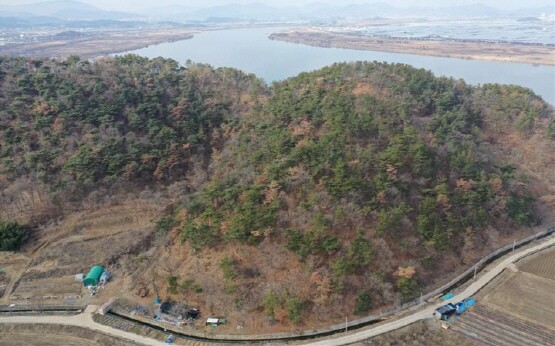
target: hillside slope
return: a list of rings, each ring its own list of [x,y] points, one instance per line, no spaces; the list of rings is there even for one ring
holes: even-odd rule
[[[224,314],[243,326],[247,316],[258,317],[252,332],[278,329],[291,324],[322,325],[410,300],[502,243],[530,232],[552,216],[555,191],[555,119],[551,107],[525,88],[498,85],[470,86],[459,80],[434,77],[430,72],[406,66],[381,63],[338,64],[266,87],[257,78],[229,69],[214,70],[204,65],[178,66],[174,61],[127,56],[94,63],[1,59],[0,138],[0,218],[22,220],[34,224],[94,203],[112,202],[130,191],[153,190],[163,194],[168,207],[155,226],[160,240],[138,263],[142,263],[140,273],[134,272],[131,280],[141,287],[154,283],[163,296],[195,304],[211,314]]]

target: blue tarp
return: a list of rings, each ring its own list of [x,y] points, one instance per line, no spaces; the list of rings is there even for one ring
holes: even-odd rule
[[[454,294],[450,292],[450,293],[447,294],[441,297],[442,300],[448,300],[454,297]]]
[[[474,298],[468,298],[463,301],[465,305],[465,308],[469,308],[475,305],[476,303],[476,299]]]

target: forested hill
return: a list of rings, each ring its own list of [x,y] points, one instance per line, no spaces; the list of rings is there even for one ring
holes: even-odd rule
[[[179,67],[175,61],[160,59],[148,60],[135,56],[101,60],[93,64],[74,58],[61,62],[0,57],[0,189],[4,190],[3,203],[27,204],[21,198],[21,191],[31,190],[31,194],[42,198],[47,193],[56,204],[69,200],[78,201],[93,190],[105,187],[143,185],[155,182],[166,183],[186,178],[185,173],[194,165],[205,167],[213,149],[221,147],[232,126],[237,123],[239,116],[249,110],[250,94],[266,87],[257,79],[231,69],[214,70],[202,65]]]
[[[437,277],[475,259],[491,245],[492,229],[507,234],[520,227],[539,224],[541,217],[534,209],[534,197],[528,188],[532,181],[502,156],[493,154],[495,146],[504,147],[515,137],[524,142],[535,137],[543,147],[544,173],[553,178],[545,166],[554,167],[553,157],[555,121],[551,108],[528,90],[514,86],[489,85],[473,87],[452,79],[434,77],[430,72],[403,65],[358,63],[336,65],[273,85],[270,99],[262,107],[245,115],[235,136],[211,159],[211,179],[177,217],[182,242],[198,251],[233,244],[243,244],[260,249],[259,256],[267,256],[276,243],[306,266],[306,277],[267,291],[271,285],[260,283],[251,288],[249,277],[237,277],[237,296],[250,296],[254,292],[267,292],[259,300],[264,302],[274,294],[288,297],[291,292],[323,309],[312,311],[321,316],[327,307],[348,304],[350,312],[363,313],[373,304],[378,306],[414,298]],[[251,260],[250,254],[225,258],[242,272]],[[271,271],[261,275],[268,279],[274,277]],[[542,181],[545,186],[554,186],[552,181]]]
[[[18,191],[41,188],[41,194],[61,205],[69,200],[76,201],[97,189],[118,186],[163,186],[178,181],[187,181],[188,192],[174,196],[177,206],[157,224],[161,230],[173,231],[193,257],[203,253],[228,254],[217,264],[207,263],[205,273],[196,273],[196,278],[223,272],[221,297],[232,296],[237,309],[262,309],[271,316],[282,307],[294,322],[308,308],[332,318],[342,318],[343,311],[329,312],[338,304],[360,315],[373,307],[413,299],[424,285],[485,252],[491,240],[515,229],[539,224],[543,216],[535,201],[545,186],[553,186],[552,176],[555,121],[552,109],[529,90],[515,86],[485,85],[478,88],[453,79],[434,77],[430,72],[400,64],[370,63],[339,64],[267,86],[254,77],[231,69],[214,69],[200,65],[178,66],[174,61],[127,56],[90,63],[70,59],[65,62],[5,58],[1,60],[0,117],[0,203],[16,199]],[[303,269],[277,283],[279,270],[267,259],[286,256],[291,274],[295,265]],[[507,145],[529,153],[513,165]],[[179,295],[178,276],[171,275],[172,294]],[[174,272],[188,273],[189,263],[185,258]],[[221,299],[215,291],[210,299]]]

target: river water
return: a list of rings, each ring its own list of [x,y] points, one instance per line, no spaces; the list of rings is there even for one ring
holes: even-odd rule
[[[314,70],[338,62],[369,60],[384,61],[391,63],[403,63],[430,70],[437,75],[461,78],[471,84],[498,83],[520,85],[531,89],[551,104],[555,104],[555,66],[458,59],[380,52],[316,47],[269,40],[268,35],[280,28],[249,28],[212,31],[196,34],[193,39],[155,45],[130,52],[151,58],[160,56],[173,59],[183,64],[188,60],[209,64],[215,67],[233,67],[255,74],[268,82],[276,81],[297,75],[301,72]]]

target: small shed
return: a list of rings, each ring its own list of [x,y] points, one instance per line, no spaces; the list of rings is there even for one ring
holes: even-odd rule
[[[225,318],[209,317],[206,321],[206,325],[209,326],[215,327],[222,324],[225,324],[226,322]]]
[[[104,271],[104,267],[97,265],[98,266],[93,266],[88,273],[83,281],[83,283],[85,287],[92,286],[97,286],[102,275]]]
[[[218,325],[220,321],[219,322],[219,318],[207,318],[206,325],[216,325],[216,326]]]

